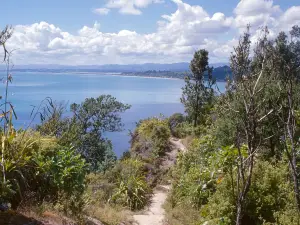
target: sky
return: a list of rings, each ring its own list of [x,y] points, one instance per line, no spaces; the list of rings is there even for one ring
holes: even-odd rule
[[[13,57],[14,64],[49,64],[82,65],[123,64],[159,63],[167,63],[186,62],[190,61],[195,51],[203,48],[209,50],[210,63],[226,63],[235,45],[248,24],[250,24],[253,44],[261,34],[261,29],[265,26],[269,27],[271,37],[275,37],[280,31],[289,31],[293,25],[300,25],[300,0],[84,0],[28,0],[24,1],[16,0],[9,0],[2,4],[0,10],[0,29],[8,24],[14,26],[14,34],[7,44],[8,49],[14,50]]]

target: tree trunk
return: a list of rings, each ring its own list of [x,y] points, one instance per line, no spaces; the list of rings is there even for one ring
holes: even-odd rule
[[[291,168],[292,172],[292,174],[294,185],[294,191],[296,203],[299,214],[300,212],[300,198],[299,187],[298,180],[297,171],[294,171],[296,170]],[[293,156],[293,165],[294,169],[296,165],[295,163],[296,161]]]
[[[294,187],[294,191],[296,203],[298,211],[299,214],[300,212],[300,198],[299,187],[297,171],[297,160],[296,149],[294,141],[295,139],[295,135],[296,123],[294,114],[293,97],[292,99],[293,93],[293,84],[291,81],[288,92],[288,94],[289,114],[287,124],[287,131],[291,144],[291,154],[289,157],[290,167],[293,179]],[[287,150],[286,149],[288,155],[289,153],[288,148]]]
[[[199,103],[198,104],[199,100],[199,95],[197,90],[196,104],[195,110],[194,115],[195,113],[194,118],[194,127],[196,127],[198,123],[197,124],[198,117]]]
[[[242,204],[240,200],[238,200],[237,209],[236,224],[237,225],[241,225],[242,221]]]

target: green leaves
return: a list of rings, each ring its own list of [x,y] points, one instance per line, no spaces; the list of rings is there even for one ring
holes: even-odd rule
[[[71,110],[74,115],[71,121],[71,127],[73,127],[74,136],[70,140],[76,149],[90,164],[92,170],[107,169],[102,162],[107,161],[115,161],[117,157],[113,154],[111,142],[102,137],[104,132],[110,132],[121,131],[123,126],[121,122],[120,114],[130,108],[130,106],[117,101],[116,98],[109,95],[102,95],[97,98],[89,98],[80,104],[71,104]]]
[[[123,130],[123,125],[121,121],[120,113],[124,112],[131,107],[130,106],[117,101],[116,98],[109,95],[102,95],[97,98],[88,98],[83,102],[79,104],[74,103],[70,106],[71,112],[74,114],[69,118],[63,117],[64,108],[63,110],[61,105],[56,105],[51,102],[50,107],[46,112],[42,125],[38,126],[38,130],[42,132],[43,134],[55,136],[59,139],[59,144],[68,147],[73,147],[77,153],[81,154],[89,164],[92,171],[101,171],[103,172],[116,161],[116,157],[112,149],[112,145],[110,141],[103,137],[105,132],[117,132]]]
[[[162,117],[153,117],[140,121],[136,129],[134,134],[132,136],[132,152],[136,154],[138,152],[140,157],[157,159],[159,157],[164,155],[168,148],[168,142],[171,135],[170,129],[168,124],[168,120]]]
[[[208,67],[208,52],[203,49],[195,52],[194,57],[190,64],[190,68],[192,72],[192,75],[185,78],[186,86],[182,89],[183,91],[181,102],[184,104],[186,113],[187,113],[189,118],[193,123],[195,128],[198,124],[204,123],[204,117],[210,109],[212,107],[211,103],[214,95],[214,91],[212,87],[215,83],[215,81],[212,76],[213,68]]]
[[[147,203],[150,196],[151,190],[146,180],[144,172],[144,163],[136,159],[128,159],[119,162],[116,166],[114,172],[116,179],[117,187],[114,191],[113,195],[110,199],[110,202],[117,203],[128,207],[132,210],[138,210],[143,208]]]
[[[37,179],[42,181],[39,188],[44,195],[51,195],[54,199],[58,197],[59,193],[64,193],[65,196],[79,195],[83,193],[85,188],[85,176],[88,170],[88,166],[85,161],[80,155],[75,153],[74,150],[63,148],[58,146],[54,151],[50,152],[41,153],[37,153],[34,155],[34,159],[37,165],[36,172]]]

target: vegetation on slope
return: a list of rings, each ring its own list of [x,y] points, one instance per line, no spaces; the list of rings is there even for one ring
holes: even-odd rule
[[[227,88],[225,93],[215,97],[213,104],[209,103],[207,112],[199,110],[208,104],[189,104],[187,108],[187,114],[190,118],[190,126],[202,127],[200,132],[193,132],[194,139],[190,143],[187,153],[180,155],[172,173],[173,187],[166,205],[169,224],[299,224],[299,157],[299,101],[300,51],[300,28],[295,26],[289,35],[281,32],[275,40],[269,39],[267,29],[263,30],[262,34],[252,54],[249,29],[241,38],[231,57],[232,80],[228,80]],[[194,88],[188,82],[185,88],[192,90],[183,92],[191,99],[199,100],[205,96],[205,92],[200,92],[200,98]],[[193,113],[197,112],[201,116],[211,119],[201,121]],[[199,84],[199,76],[192,79],[194,85]],[[202,65],[207,65],[206,57],[202,57]]]
[[[191,74],[185,78],[182,100],[187,114],[175,114],[169,118],[160,117],[150,118],[140,121],[132,134],[131,149],[118,161],[112,150],[111,142],[104,137],[105,132],[121,131],[122,127],[120,114],[131,106],[119,102],[111,96],[103,95],[96,98],[89,98],[80,104],[72,104],[68,113],[63,105],[57,104],[47,98],[44,110],[32,114],[41,116],[41,123],[34,128],[16,130],[13,126],[13,121],[18,116],[8,98],[9,83],[13,80],[10,71],[10,54],[3,44],[6,55],[4,59],[7,64],[6,94],[2,101],[1,127],[0,201],[1,210],[27,208],[34,209],[42,215],[47,210],[69,217],[84,225],[90,216],[108,224],[132,223],[131,212],[141,210],[149,204],[154,187],[166,177],[173,183],[166,205],[167,215],[166,222],[170,224],[234,224],[238,225],[253,224],[299,224],[300,218],[299,162],[300,86],[300,28],[296,25],[289,34],[280,33],[274,41],[269,38],[267,29],[264,29],[252,53],[249,28],[242,36],[230,59],[231,63],[232,78],[228,78],[226,92],[218,95],[214,90],[215,81],[213,71],[209,64],[208,52],[204,49],[196,52],[191,63]],[[188,151],[179,153],[176,164],[170,171],[164,168],[162,162],[170,151],[169,140],[172,136],[185,139]],[[0,36],[1,44],[11,37],[11,31],[8,27]]]

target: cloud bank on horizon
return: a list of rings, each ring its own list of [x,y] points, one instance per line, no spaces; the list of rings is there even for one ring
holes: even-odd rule
[[[92,26],[83,26],[76,34],[72,34],[65,30],[61,30],[58,26],[43,21],[29,25],[17,25],[14,29],[14,34],[8,44],[9,49],[18,49],[14,54],[14,62],[18,64],[56,64],[79,65],[113,64],[156,63],[171,63],[189,61],[194,51],[201,48],[207,49],[210,53],[210,59],[212,63],[227,62],[230,54],[237,42],[240,34],[245,30],[247,24],[251,24],[252,38],[254,42],[260,34],[261,27],[269,26],[270,35],[274,36],[280,31],[288,31],[293,25],[300,24],[300,6],[292,6],[284,11],[271,0],[241,0],[233,10],[233,15],[228,17],[222,12],[209,13],[199,5],[190,5],[181,0],[171,0],[177,7],[176,11],[168,15],[162,15],[159,21],[155,32],[144,34],[131,30],[121,30],[115,33],[106,33],[101,31],[101,24],[97,22]],[[152,4],[163,4],[164,0],[109,0],[102,8],[92,9],[94,13],[105,16],[115,9],[122,14],[132,14],[138,16],[142,15],[142,10]]]

